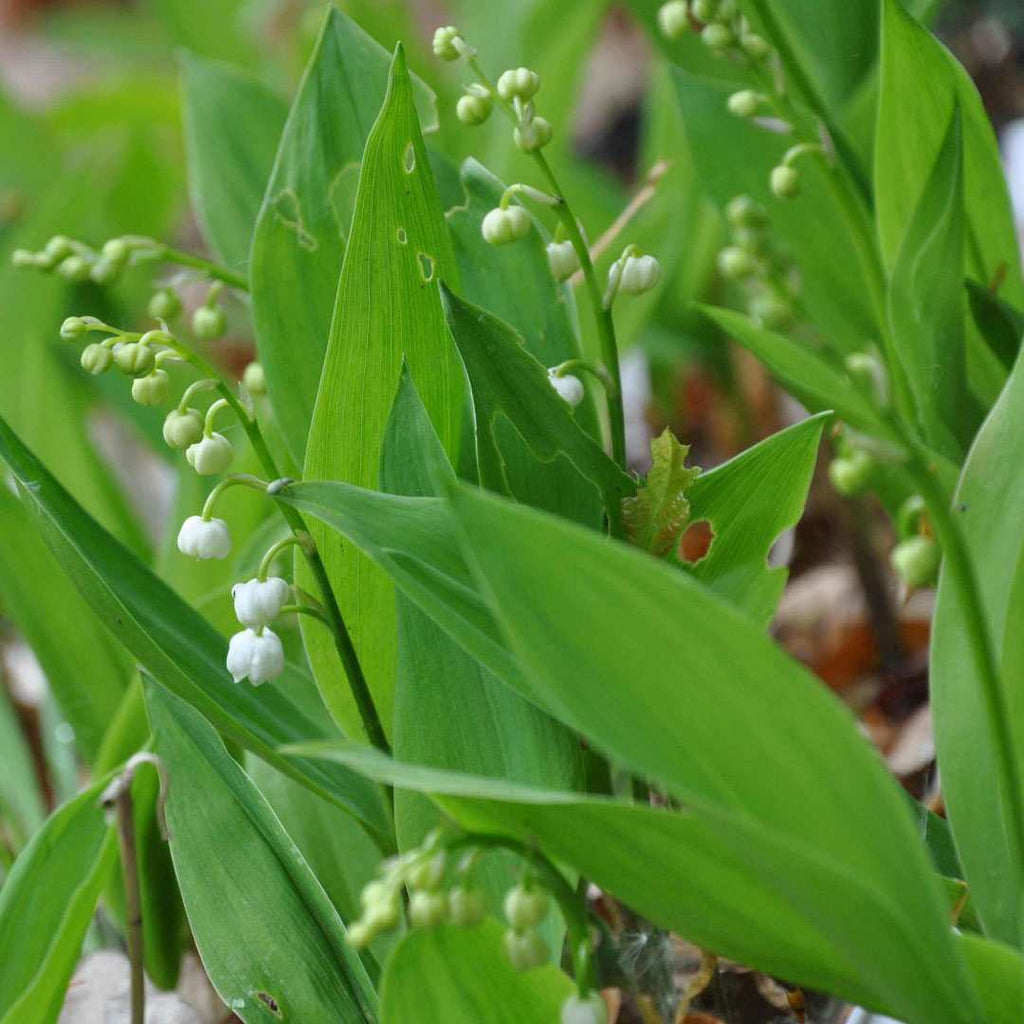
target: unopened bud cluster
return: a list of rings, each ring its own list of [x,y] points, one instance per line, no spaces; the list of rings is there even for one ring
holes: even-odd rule
[[[941,548],[934,536],[923,499],[917,494],[907,498],[897,514],[896,523],[900,539],[891,552],[890,563],[897,576],[909,591],[931,586],[937,581],[942,558]]]
[[[509,926],[504,935],[504,949],[515,971],[524,971],[543,966],[550,961],[550,949],[539,929],[550,909],[551,900],[546,891],[535,883],[517,885],[507,892],[503,904],[504,915]]]
[[[752,30],[746,18],[742,16],[737,0],[670,0],[659,7],[657,18],[659,30],[666,39],[674,41],[691,31],[698,33],[704,43],[710,50],[739,62],[754,63],[765,61],[773,50],[764,38]]]
[[[63,235],[52,237],[41,250],[34,252],[22,249],[15,250],[11,258],[15,266],[32,268],[48,272],[56,272],[71,282],[80,283],[88,281],[104,286],[115,281],[128,264],[134,251],[151,247],[155,244],[146,239],[118,238],[109,239],[99,250]]]
[[[769,329],[780,329],[789,325],[795,317],[794,307],[799,294],[799,280],[793,264],[779,252],[772,243],[767,215],[763,208],[748,196],[738,196],[728,204],[726,217],[731,243],[721,250],[718,257],[718,268],[723,277],[740,285],[745,296],[748,314],[761,325]]]

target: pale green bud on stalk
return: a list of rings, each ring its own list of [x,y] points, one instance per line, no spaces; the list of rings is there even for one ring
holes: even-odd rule
[[[922,522],[927,507],[922,495],[912,495],[905,500],[898,511],[896,520],[898,533],[901,539],[905,539],[920,532]]]
[[[689,12],[685,0],[670,0],[658,9],[657,20],[660,31],[668,40],[675,40],[681,37],[689,27]]]
[[[874,461],[866,452],[857,449],[848,455],[834,459],[829,466],[829,478],[834,488],[838,493],[847,497],[854,497],[864,492],[869,485],[874,468]]]
[[[858,385],[871,393],[880,406],[885,407],[888,403],[889,383],[886,368],[878,357],[869,352],[853,353],[846,357],[845,364],[848,374]]]
[[[548,374],[549,381],[556,392],[566,403],[575,408],[582,402],[585,395],[585,389],[581,380],[576,376],[569,374],[559,375],[555,373],[554,369],[549,369]]]
[[[170,346],[174,343],[174,337],[169,333],[161,329],[154,329],[144,333],[141,337],[140,343],[147,346],[155,345]]]
[[[608,1024],[609,1019],[607,1006],[599,992],[591,991],[586,997],[574,994],[567,998],[561,1007],[561,1024]]]
[[[114,356],[110,348],[98,343],[93,343],[84,348],[80,357],[80,362],[83,369],[93,375],[99,375],[106,371],[112,364]]]
[[[483,894],[479,889],[462,886],[454,886],[448,894],[449,916],[452,924],[462,927],[474,927],[482,922],[486,914],[486,902]]]
[[[735,39],[733,32],[724,24],[714,22],[705,26],[701,34],[702,40],[706,46],[715,51],[721,51],[726,49],[734,43]]]
[[[706,24],[714,20],[718,11],[718,4],[717,0],[693,0],[692,5],[693,16],[699,21]]]
[[[483,219],[481,227],[482,236],[487,243],[493,245],[508,244],[522,239],[529,233],[531,225],[530,216],[522,206],[512,205],[505,209],[495,208],[488,212]]]
[[[743,33],[740,38],[740,48],[753,60],[758,61],[763,60],[769,55],[771,48],[767,41],[761,36],[755,33]]]
[[[793,311],[791,304],[785,298],[773,293],[768,293],[756,297],[751,303],[750,312],[752,318],[765,328],[774,329],[784,327],[792,321]]]
[[[630,295],[639,295],[651,290],[657,286],[661,277],[661,265],[653,255],[629,255],[622,265],[620,279],[618,285],[618,291]]]
[[[723,276],[732,280],[740,280],[751,276],[757,271],[757,264],[755,260],[747,250],[738,246],[730,246],[720,251],[717,262],[719,269]]]
[[[131,392],[133,400],[137,403],[144,406],[158,406],[167,402],[171,381],[165,371],[158,369],[143,377],[138,377],[133,380]]]
[[[456,114],[460,122],[469,126],[475,126],[484,123],[490,115],[493,105],[493,99],[489,90],[478,84],[472,84],[467,89],[466,94],[459,98],[456,108]]]
[[[62,340],[69,341],[76,341],[90,331],[90,325],[85,318],[77,316],[70,316],[65,319],[62,324],[59,333]]]
[[[519,149],[524,152],[531,152],[541,149],[550,142],[553,134],[551,125],[545,118],[537,116],[527,121],[521,122],[514,130],[514,142]]]
[[[731,200],[726,209],[726,215],[731,225],[738,228],[743,227],[760,227],[764,225],[767,219],[765,211],[758,203],[748,196],[740,195]]]
[[[120,346],[115,353],[114,360],[119,370],[127,375],[134,377],[145,376],[155,369],[155,356],[152,350],[146,345],[139,342],[130,342]]]
[[[771,191],[778,198],[792,198],[799,194],[800,188],[800,179],[799,172],[794,168],[784,164],[776,167],[772,170],[770,180]]]
[[[90,261],[83,256],[75,254],[67,257],[58,264],[57,269],[60,274],[71,282],[80,283],[89,279],[91,266]]]
[[[409,920],[413,927],[422,928],[434,928],[445,922],[448,912],[447,896],[442,892],[435,892],[423,890],[417,890],[411,895],[409,903]]]
[[[936,581],[941,563],[941,550],[938,544],[933,538],[925,536],[916,536],[900,542],[892,551],[890,561],[894,570],[907,587],[915,589],[932,585]]]
[[[436,29],[432,46],[434,55],[442,60],[451,62],[459,59],[461,54],[454,41],[460,37],[459,30],[454,26],[444,26]]]
[[[540,87],[540,77],[536,72],[524,67],[504,71],[497,81],[497,89],[499,96],[507,102],[511,102],[517,98],[525,103],[531,99],[538,91]]]
[[[233,459],[233,449],[229,439],[216,432],[205,435],[197,442],[188,447],[185,458],[198,474],[204,476],[218,475],[224,473],[229,467]]]
[[[116,263],[123,263],[127,258],[130,252],[129,245],[121,238],[114,238],[107,241],[103,246],[101,251],[104,258]]]
[[[181,313],[182,305],[180,298],[174,290],[169,288],[163,288],[156,291],[150,298],[147,311],[151,318],[160,320],[169,321],[174,319]]]
[[[546,251],[550,270],[555,280],[560,283],[569,279],[580,267],[580,260],[573,243],[568,240],[560,242],[552,242],[547,244]]]
[[[529,889],[522,885],[518,885],[508,890],[505,897],[503,907],[506,919],[511,927],[516,931],[523,932],[540,924],[546,916],[550,905],[550,898],[545,891],[534,889]]]
[[[102,257],[90,266],[89,277],[94,283],[101,285],[107,285],[113,282],[119,276],[124,264]]]
[[[243,372],[242,382],[247,391],[253,395],[261,396],[267,394],[267,383],[264,369],[259,362],[253,361],[248,364]]]
[[[503,940],[505,951],[512,966],[517,971],[524,972],[532,969],[541,967],[549,962],[549,950],[544,938],[536,931],[532,929],[524,932],[509,930],[505,932]]]
[[[226,318],[222,309],[218,306],[211,307],[204,305],[196,309],[193,315],[191,323],[192,330],[196,337],[202,340],[214,340],[222,336],[226,330]]]
[[[202,439],[203,435],[204,418],[201,412],[194,408],[189,408],[183,411],[175,409],[168,413],[163,425],[163,437],[166,443],[170,448],[178,450],[185,450]]]
[[[68,237],[61,235],[56,235],[49,240],[43,250],[42,255],[51,266],[55,265],[59,262],[72,254],[74,250],[72,241]]]
[[[764,98],[754,90],[744,90],[733,93],[728,100],[728,109],[734,116],[745,118],[753,117],[757,112]]]
[[[47,265],[47,261],[42,257],[27,249],[20,248],[14,250],[11,255],[11,262],[14,267],[19,268],[41,268]]]

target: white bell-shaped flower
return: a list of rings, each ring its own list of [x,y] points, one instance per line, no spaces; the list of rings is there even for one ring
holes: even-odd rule
[[[607,1007],[599,992],[592,991],[585,997],[574,994],[564,1001],[561,1011],[561,1024],[607,1024],[609,1019]]]
[[[580,267],[579,257],[571,241],[567,240],[560,242],[547,243],[546,250],[549,265],[552,275],[557,282],[564,282],[574,274]]]
[[[557,376],[553,370],[548,370],[549,381],[554,389],[564,401],[573,407],[578,406],[583,400],[585,393],[584,385],[579,378],[569,374]]]
[[[228,670],[236,684],[247,677],[251,684],[256,686],[280,676],[284,669],[284,654],[282,645],[278,636],[267,627],[258,632],[248,629],[231,636],[226,663]]]
[[[241,624],[256,630],[268,625],[280,615],[282,607],[287,603],[290,593],[290,586],[285,580],[278,577],[271,577],[264,580],[253,578],[246,582],[237,584],[232,589],[232,595],[236,617]]]
[[[631,256],[627,257],[622,267],[618,290],[624,294],[638,295],[653,289],[659,282],[661,275],[661,268],[657,259],[650,255]]]
[[[484,240],[492,245],[507,244],[524,238],[529,232],[531,224],[529,214],[522,206],[512,205],[505,209],[498,207],[488,212],[483,219],[481,229]]]
[[[225,558],[231,552],[231,538],[226,522],[217,518],[205,519],[201,516],[195,515],[187,518],[182,525],[177,538],[177,544],[179,551],[188,556],[203,560]]]
[[[189,446],[186,452],[186,459],[199,475],[215,475],[225,472],[230,465],[233,458],[233,449],[229,440],[220,433],[214,432],[208,436],[204,436],[197,442]]]

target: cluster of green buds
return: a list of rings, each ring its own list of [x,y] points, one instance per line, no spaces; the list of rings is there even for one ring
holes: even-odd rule
[[[660,31],[668,40],[676,40],[688,31],[698,32],[705,45],[714,52],[741,62],[763,62],[771,56],[772,48],[764,38],[755,32],[740,11],[737,0],[670,0],[658,9],[657,20]]]
[[[772,243],[766,210],[749,197],[739,195],[728,204],[726,215],[731,242],[719,252],[718,266],[723,277],[741,284],[745,292],[749,316],[768,329],[779,329],[791,323],[794,317],[794,307],[799,295],[799,279],[794,266]]]
[[[504,915],[509,926],[504,935],[504,948],[510,962],[515,970],[524,971],[543,966],[550,961],[550,951],[547,943],[540,931],[540,926],[548,915],[552,899],[534,878],[528,877],[522,882],[507,891],[503,905]]]
[[[912,495],[902,505],[897,515],[896,526],[900,539],[891,552],[890,563],[894,571],[909,591],[934,585],[937,579],[942,557],[941,549],[933,534],[923,498],[919,495]]]
[[[21,249],[15,250],[11,258],[15,266],[55,272],[70,281],[78,283],[89,281],[103,286],[116,280],[127,265],[134,252],[146,248],[152,240],[130,237],[109,239],[98,251],[86,244],[63,235],[52,236],[39,252]]]
[[[462,927],[472,927],[481,923],[486,915],[485,895],[472,881],[472,873],[479,852],[471,848],[456,856],[445,847],[446,833],[434,829],[419,847],[382,862],[378,877],[364,888],[361,895],[362,916],[348,928],[348,941],[355,948],[363,948],[380,935],[397,928],[401,920],[402,892],[406,887],[409,892],[408,915],[410,926],[417,928],[432,928],[447,923]]]

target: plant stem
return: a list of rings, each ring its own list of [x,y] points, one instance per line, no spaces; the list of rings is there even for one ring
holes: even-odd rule
[[[248,280],[243,276],[229,269],[204,258],[158,243],[153,253],[153,258],[199,270],[209,278],[221,281],[236,289],[247,292],[249,288]]]
[[[390,748],[356,651],[324,565],[300,512],[293,507],[279,502],[278,506],[286,522],[299,541],[320,593],[337,651],[340,658],[368,740],[379,750],[390,755]],[[175,346],[183,357],[197,368],[203,376],[217,379],[216,390],[235,413],[268,477],[272,482],[281,479],[280,472],[257,423],[229,386],[205,359],[177,341]]]

